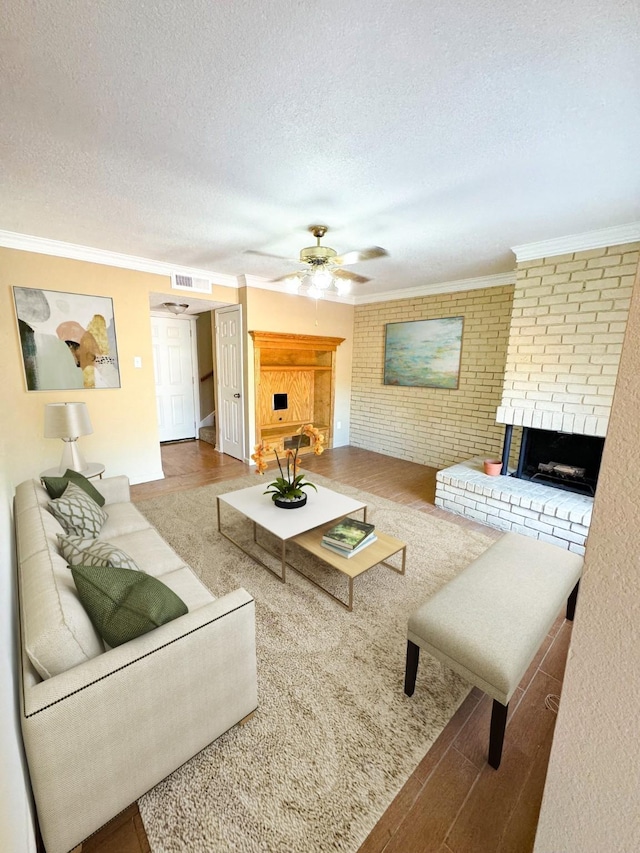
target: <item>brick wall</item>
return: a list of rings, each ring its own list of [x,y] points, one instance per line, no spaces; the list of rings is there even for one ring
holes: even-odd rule
[[[500,422],[546,429],[604,436],[606,432],[628,312],[631,293],[640,255],[640,243],[633,243],[518,263],[503,395],[497,417]]]
[[[501,399],[514,286],[489,288],[357,306],[355,311],[350,443],[355,446],[440,468],[474,456],[501,456],[504,427],[496,422],[496,411]],[[430,388],[387,386],[383,385],[385,334],[385,323],[464,316],[464,328],[459,389],[455,390]]]

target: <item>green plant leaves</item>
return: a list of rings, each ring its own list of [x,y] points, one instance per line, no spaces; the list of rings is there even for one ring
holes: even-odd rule
[[[262,494],[271,494],[273,500],[279,497],[283,498],[300,497],[304,494],[303,489],[309,487],[317,491],[317,487],[312,483],[304,481],[304,474],[299,474],[290,482],[286,479],[282,477],[276,478],[273,482],[269,483],[267,488]]]

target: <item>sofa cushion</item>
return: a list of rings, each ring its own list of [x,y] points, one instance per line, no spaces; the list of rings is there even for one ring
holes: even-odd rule
[[[148,527],[144,529],[120,535],[110,535],[107,540],[116,547],[122,550],[134,560],[140,570],[155,577],[162,577],[165,573],[180,569],[185,566],[184,560],[168,545],[155,528]],[[106,525],[98,539],[106,541],[105,531]]]
[[[129,569],[99,566],[72,566],[71,570],[81,601],[100,636],[112,647],[118,646],[178,617],[188,613],[187,607],[177,595],[159,580],[143,573]]]
[[[61,525],[47,509],[49,499],[45,489],[37,479],[22,482],[16,489],[15,503],[16,541],[20,572],[20,621],[25,651],[36,672],[44,679],[57,675],[104,653],[105,647],[79,600],[76,588],[66,562],[59,552],[57,535],[63,533]]]
[[[64,672],[104,653],[105,646],[80,601],[72,576],[63,557],[52,548],[36,553],[21,562],[21,622],[25,650],[29,659],[41,678],[46,679]]]
[[[114,542],[114,537],[133,532],[151,528],[150,522],[142,514],[132,502],[119,502],[106,505],[106,511],[108,516],[100,535],[103,540]]]
[[[163,574],[161,579],[163,584],[167,586],[181,598],[191,611],[197,610],[209,604],[215,600],[215,596],[208,590],[191,569],[190,567],[184,566],[183,568]]]
[[[57,538],[62,555],[70,565],[105,566],[128,568],[134,570],[139,570],[134,560],[125,552],[108,542],[97,539],[90,539],[69,535],[59,534]]]
[[[101,507],[78,486],[70,481],[62,496],[50,502],[48,506],[49,510],[60,522],[67,533],[88,537],[97,537],[107,519],[107,515]]]
[[[16,537],[21,559],[24,560],[44,549],[50,549],[55,552],[59,551],[57,536],[64,533],[64,529],[58,520],[44,508],[39,507],[24,509],[16,502],[15,518],[17,531]]]
[[[50,497],[54,499],[61,497],[64,493],[69,482],[72,481],[86,492],[100,506],[104,506],[105,502],[105,498],[93,485],[90,481],[80,473],[68,468],[63,475],[59,477],[41,477],[42,481]]]

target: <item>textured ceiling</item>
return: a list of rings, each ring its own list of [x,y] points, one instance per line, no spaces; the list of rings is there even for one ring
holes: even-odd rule
[[[324,242],[340,251],[380,244],[390,255],[352,268],[374,280],[353,290],[361,295],[507,271],[513,268],[512,246],[640,220],[640,0],[442,0],[405,2],[352,0],[246,2],[93,0],[4,0],[0,65],[1,103],[0,228],[230,274],[278,276],[296,268],[294,264],[243,254],[248,249],[295,257],[302,246],[313,244],[306,226],[318,222],[331,226]]]

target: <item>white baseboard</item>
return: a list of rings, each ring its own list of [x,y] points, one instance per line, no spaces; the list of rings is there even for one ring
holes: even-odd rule
[[[165,477],[164,473],[161,468],[160,470],[137,476],[130,477],[130,485],[136,485],[142,483],[150,482],[164,479]]]

